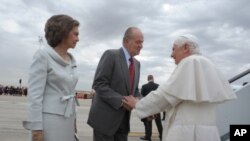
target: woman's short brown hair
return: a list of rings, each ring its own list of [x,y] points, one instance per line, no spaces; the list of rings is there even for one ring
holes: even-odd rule
[[[62,42],[62,40],[66,38],[71,30],[76,26],[79,26],[79,22],[71,17],[67,15],[55,15],[51,17],[47,20],[47,21],[45,25],[45,37],[47,41],[47,42],[50,46],[54,48],[55,47],[60,43]]]

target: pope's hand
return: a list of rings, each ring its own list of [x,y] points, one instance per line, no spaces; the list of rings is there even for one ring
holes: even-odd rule
[[[43,131],[41,130],[33,130],[32,133],[32,141],[44,141],[43,136]]]
[[[133,108],[128,105],[127,104],[122,102],[122,103],[123,109],[124,107],[127,111],[131,111]]]
[[[146,120],[151,121],[156,118],[155,115],[152,115],[146,118],[148,119]]]

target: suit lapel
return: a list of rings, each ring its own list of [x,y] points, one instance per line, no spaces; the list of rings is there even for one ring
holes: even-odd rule
[[[135,67],[135,74],[133,87],[133,91],[134,93],[137,86],[139,78],[139,65],[137,60],[135,59],[134,58],[135,65],[134,63]]]
[[[121,68],[123,72],[124,79],[126,84],[127,92],[129,95],[130,88],[129,83],[129,79],[128,81],[129,77],[129,73],[126,59],[125,55],[122,49],[122,48],[119,49],[119,53],[120,59],[119,57],[120,61],[118,62],[121,62]]]

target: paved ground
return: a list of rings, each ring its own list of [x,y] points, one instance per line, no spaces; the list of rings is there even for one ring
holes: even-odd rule
[[[26,119],[27,115],[26,106],[26,97],[14,96],[4,96],[0,95],[0,140],[3,141],[28,141],[28,137],[29,135],[28,131],[23,128],[22,125],[22,121]],[[77,108],[78,112],[77,119],[78,133],[81,141],[92,141],[92,128],[89,127],[86,123],[87,118],[89,110],[90,100],[86,99],[80,99],[79,101],[81,106]],[[133,112],[132,111],[131,122],[131,132],[129,135],[129,141],[141,141],[139,137],[144,135],[144,126],[142,122],[137,118]],[[159,141],[158,137],[157,130],[154,123],[153,124],[153,135],[152,140],[155,141]]]

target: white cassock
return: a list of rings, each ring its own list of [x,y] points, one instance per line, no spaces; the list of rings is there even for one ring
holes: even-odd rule
[[[159,86],[158,90],[153,91],[141,100],[137,102],[135,109],[139,118],[143,118],[166,110],[166,119],[164,124],[163,137],[163,141],[220,141],[220,137],[216,125],[216,108],[218,104],[228,100],[237,98],[228,82],[216,68],[214,64],[205,57],[198,55],[192,55],[185,58],[179,63],[167,82]]]

